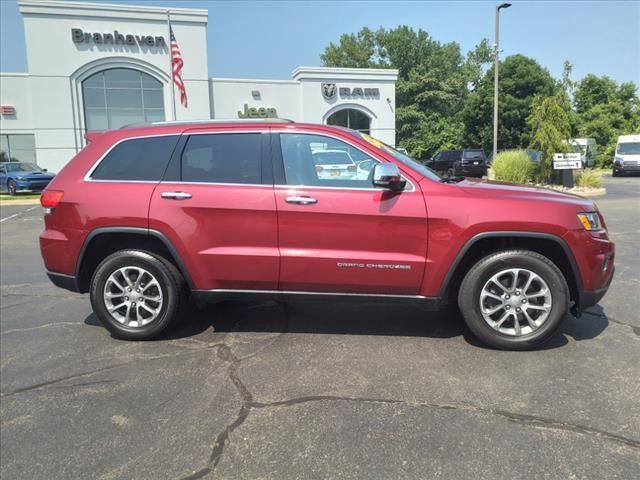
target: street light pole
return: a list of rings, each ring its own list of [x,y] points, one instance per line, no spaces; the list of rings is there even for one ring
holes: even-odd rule
[[[494,104],[493,127],[493,158],[495,158],[497,154],[498,142],[498,98],[499,66],[499,14],[501,9],[505,9],[510,7],[511,3],[503,3],[503,4],[496,6],[495,21],[495,28],[494,73]]]

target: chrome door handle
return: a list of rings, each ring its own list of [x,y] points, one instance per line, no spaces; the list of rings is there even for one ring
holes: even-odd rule
[[[192,198],[192,195],[188,193],[184,192],[162,192],[160,197],[167,199],[172,199],[181,200],[188,199]]]
[[[290,196],[285,199],[286,203],[296,204],[303,205],[315,204],[319,201],[317,199],[305,196]]]

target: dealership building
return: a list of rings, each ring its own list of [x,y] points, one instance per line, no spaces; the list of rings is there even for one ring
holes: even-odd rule
[[[296,121],[340,125],[364,131],[390,144],[395,144],[395,85],[398,70],[312,67],[297,67],[288,80],[264,80],[209,77],[207,58],[207,10],[38,0],[19,0],[19,8],[24,20],[28,73],[0,73],[0,160],[29,161],[56,172],[86,144],[85,134],[142,122],[279,117]],[[174,33],[184,64],[181,74],[186,93],[186,106],[181,101],[180,89],[172,81],[170,28]]]

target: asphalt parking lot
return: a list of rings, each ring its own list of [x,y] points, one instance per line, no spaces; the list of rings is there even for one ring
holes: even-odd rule
[[[637,478],[640,464],[640,178],[607,178],[603,179],[609,194],[596,198],[617,247],[616,276],[607,297],[579,319],[568,317],[561,332],[544,350],[517,353],[495,351],[478,346],[456,315],[426,313],[410,307],[226,302],[192,314],[169,339],[138,344],[114,339],[97,323],[86,297],[55,288],[46,280],[36,238],[42,227],[41,209],[24,206],[0,207],[0,476],[4,479],[98,478],[173,479],[196,478],[261,479],[526,478]]]

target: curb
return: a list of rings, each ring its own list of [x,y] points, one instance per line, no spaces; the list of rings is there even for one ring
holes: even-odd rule
[[[607,192],[606,188],[602,188],[591,191],[585,192],[571,192],[580,196],[588,198],[589,197],[598,197],[606,194]]]
[[[0,200],[0,206],[4,206],[3,207],[12,205],[16,206],[35,205],[39,205],[40,203],[40,199],[38,198],[39,199],[35,199],[13,200]]]

